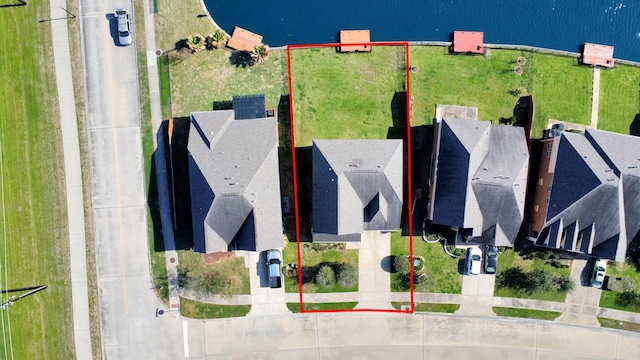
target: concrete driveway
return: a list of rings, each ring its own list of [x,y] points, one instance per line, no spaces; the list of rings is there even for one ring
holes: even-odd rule
[[[357,247],[359,251],[358,257],[359,283],[358,282],[359,300],[356,309],[393,309],[391,304],[390,281],[390,233],[377,231],[365,231],[359,243],[347,244],[351,247]]]
[[[251,309],[247,316],[263,316],[283,314],[291,314],[291,311],[286,306],[284,285],[280,288],[269,288],[268,270],[266,264],[266,252],[247,252],[242,252],[245,259],[245,266],[249,268],[250,276],[251,299],[252,305]]]
[[[563,313],[555,321],[593,326],[600,326],[597,318],[597,314],[602,290],[595,288],[590,285],[591,266],[587,260],[573,260],[571,270],[570,276],[575,285],[574,290],[567,294]]]
[[[462,301],[459,309],[455,312],[459,314],[473,315],[496,316],[492,309],[493,305],[493,297],[495,282],[495,275],[485,274],[478,275],[463,275],[462,294]]]

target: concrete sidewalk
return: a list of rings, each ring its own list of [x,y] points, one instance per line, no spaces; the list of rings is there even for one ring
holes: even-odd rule
[[[73,314],[75,353],[77,359],[92,359],[92,351],[90,329],[86,257],[85,221],[80,153],[75,102],[67,21],[50,21],[52,33],[54,60],[63,145],[63,150],[65,169],[65,181],[67,200],[67,210],[69,234],[70,266]],[[50,19],[65,18],[69,15],[62,9],[66,7],[66,0],[50,0]]]

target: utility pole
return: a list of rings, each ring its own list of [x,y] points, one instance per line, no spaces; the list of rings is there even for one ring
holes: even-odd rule
[[[25,293],[18,296],[12,296],[9,300],[4,302],[5,303],[0,304],[0,309],[3,309],[9,305],[12,305],[17,301],[34,294],[47,288],[47,285],[44,285],[33,288]]]

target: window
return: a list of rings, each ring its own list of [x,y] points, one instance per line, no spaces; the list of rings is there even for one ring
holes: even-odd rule
[[[546,204],[549,204],[550,200],[550,198],[546,198]]]
[[[551,153],[551,151],[547,151],[545,155],[546,157],[550,157]]]
[[[539,182],[539,186],[542,186],[543,184],[543,180],[544,179],[540,178],[538,184]]]
[[[536,212],[540,211],[539,210],[539,205],[535,205],[534,210]]]
[[[550,186],[549,184],[548,191],[549,192],[551,192],[552,188],[551,184]]]
[[[547,149],[550,149],[548,150],[552,149],[553,145],[550,141],[548,144],[547,142]]]

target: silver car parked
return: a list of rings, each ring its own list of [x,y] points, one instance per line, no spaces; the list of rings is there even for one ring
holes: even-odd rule
[[[116,14],[118,30],[118,37],[120,45],[125,46],[132,44],[132,38],[130,29],[131,25],[130,17],[125,8],[119,7],[116,10]]]

